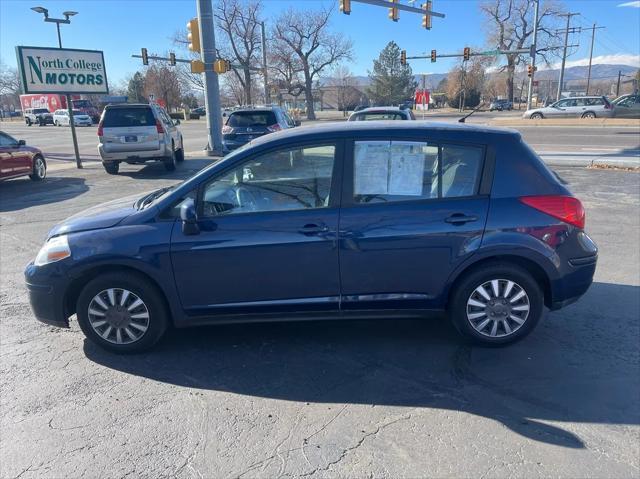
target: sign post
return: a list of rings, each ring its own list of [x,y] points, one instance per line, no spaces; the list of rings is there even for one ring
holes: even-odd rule
[[[102,51],[54,48],[19,46],[16,49],[21,82],[25,94],[51,93],[64,94],[66,99],[77,167],[82,169],[82,163],[79,153],[73,113],[71,94],[108,94],[108,87],[103,55]]]

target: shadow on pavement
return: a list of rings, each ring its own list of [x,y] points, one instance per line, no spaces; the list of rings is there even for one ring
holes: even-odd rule
[[[166,170],[162,162],[152,162],[141,165],[129,165],[125,163],[120,164],[119,176],[127,176],[136,179],[144,180],[147,179],[170,178],[185,178],[193,174],[212,163],[213,159],[188,159],[183,162],[177,164],[176,170],[171,172]]]
[[[84,178],[72,177],[48,176],[45,180],[38,182],[34,182],[27,176],[11,180],[0,182],[0,212],[16,211],[40,205],[54,203],[70,199],[89,191]]]
[[[133,356],[120,356],[107,353],[85,340],[84,351],[89,360],[122,372],[180,386],[292,401],[330,403],[349,403],[447,409],[466,412],[498,421],[514,431],[533,440],[570,448],[585,448],[583,440],[557,422],[636,425],[640,423],[637,393],[640,388],[638,330],[640,287],[595,282],[587,295],[577,304],[550,315],[529,338],[506,348],[482,348],[464,344],[446,320],[358,321],[260,324],[223,326],[171,331],[166,339],[152,352]]]

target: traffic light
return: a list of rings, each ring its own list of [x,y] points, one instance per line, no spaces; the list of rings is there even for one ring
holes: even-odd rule
[[[436,62],[437,57],[437,53],[436,50],[431,50],[431,62]]]
[[[468,61],[470,57],[470,47],[464,47],[463,54],[463,59],[464,61]]]
[[[205,71],[205,67],[204,63],[200,60],[192,60],[190,63],[191,69],[191,73],[202,73]]]
[[[219,74],[223,74],[227,72],[231,69],[230,60],[219,59],[214,62],[213,68],[214,72],[218,73]]]
[[[187,24],[188,35],[187,38],[189,42],[188,48],[192,51],[199,53],[201,52],[200,38],[198,20],[197,18],[192,18]]]
[[[171,52],[169,55],[169,57],[170,65],[175,66],[176,64],[176,58],[175,53]]]
[[[401,53],[400,58],[400,62],[402,66],[405,66],[407,63],[407,59],[406,50],[402,50]]]
[[[432,18],[430,14],[426,13],[423,15],[422,24],[423,28],[430,30],[432,27]],[[427,2],[422,5],[423,9],[427,11],[428,12],[432,11],[433,5],[433,1],[429,0]]]
[[[534,72],[538,69],[529,64],[528,66],[527,64],[527,71],[528,77],[532,77]]]
[[[350,15],[351,11],[351,0],[340,0],[339,3],[339,8],[340,12],[346,14],[346,15]]]
[[[389,12],[388,16],[392,21],[397,22],[399,18],[399,12],[398,8],[394,7],[390,7],[392,8],[389,8]],[[390,0],[390,3],[394,4],[399,2],[397,1],[399,0]]]
[[[141,53],[143,65],[148,65],[148,53],[147,48],[141,48]]]

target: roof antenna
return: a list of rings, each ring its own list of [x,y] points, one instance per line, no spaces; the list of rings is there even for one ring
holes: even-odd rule
[[[476,112],[480,110],[485,104],[485,102],[482,102],[482,103],[468,114],[458,120],[459,123],[465,123],[465,120]]]

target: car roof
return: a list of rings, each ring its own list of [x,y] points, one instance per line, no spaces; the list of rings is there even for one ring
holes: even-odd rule
[[[385,111],[402,112],[406,111],[406,109],[402,109],[398,107],[388,106],[382,106],[378,107],[370,107],[359,110],[353,113],[355,113],[360,114],[358,113],[376,112]]]
[[[231,114],[247,112],[265,112],[278,110],[281,108],[279,107],[255,107],[251,108],[243,108],[237,109],[232,111]]]
[[[118,103],[116,104],[109,104],[105,106],[105,109],[121,108],[140,107],[151,107],[154,105],[147,103]]]
[[[390,120],[382,120],[373,122],[331,122],[310,125],[287,129],[259,137],[251,141],[251,144],[257,146],[271,142],[290,139],[295,141],[314,136],[348,136],[352,134],[358,134],[377,133],[384,134],[390,131],[403,132],[415,132],[420,130],[436,132],[450,132],[469,133],[475,136],[492,135],[520,136],[519,132],[513,129],[456,123],[435,122],[418,120],[410,122],[410,126],[405,122],[401,122]]]

